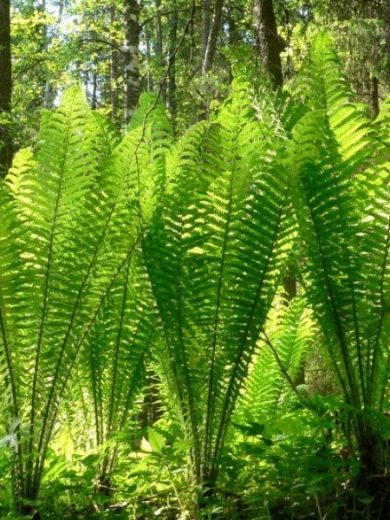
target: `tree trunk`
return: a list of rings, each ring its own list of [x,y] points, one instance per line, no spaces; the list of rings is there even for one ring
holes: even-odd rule
[[[369,508],[368,518],[374,518],[380,520],[387,520],[390,507],[390,478],[386,471],[386,457],[385,452],[386,448],[384,439],[379,437],[375,432],[371,431],[371,426],[369,423],[362,434],[359,447],[361,467],[356,482],[357,490],[364,494],[368,494],[373,499],[368,508],[361,505],[359,506],[366,515]]]
[[[150,29],[148,28],[148,24],[144,27],[145,41],[146,49],[147,71],[147,91],[152,92],[153,90],[154,83],[153,79],[152,66],[152,62],[151,41],[153,41]]]
[[[229,6],[228,7],[228,31],[229,43],[232,47],[240,41],[240,33],[237,26],[237,22],[234,18],[233,10],[231,5]]]
[[[375,75],[372,79],[371,98],[371,102],[373,113],[374,118],[376,118],[379,113],[380,108],[379,105],[379,81],[378,79]]]
[[[253,7],[253,21],[257,48],[265,70],[271,78],[275,87],[281,87],[283,84],[283,79],[280,53],[283,47],[282,43],[277,31],[276,20],[272,0],[254,0]],[[296,296],[297,290],[297,283],[292,264],[288,266],[283,280],[283,284],[287,299],[290,301]]]
[[[125,43],[123,49],[124,70],[125,90],[125,112],[124,117],[125,123],[129,122],[137,105],[140,93],[140,87],[139,64],[138,56],[139,52],[139,37],[140,33],[139,18],[140,9],[137,0],[124,0],[124,14],[125,36]]]
[[[253,9],[253,20],[255,32],[256,42],[261,59],[265,69],[276,86],[282,86],[283,82],[282,68],[281,63],[280,53],[283,47],[280,37],[278,36],[275,15],[272,0],[254,0]]]
[[[163,38],[162,31],[161,8],[161,0],[156,0],[155,2],[156,14],[156,31],[155,50],[157,57],[158,55],[159,64],[161,64],[161,62],[163,54]]]
[[[155,48],[155,52],[157,59],[159,75],[159,80],[162,98],[166,101],[166,81],[164,81],[164,77],[165,62],[163,52],[163,35],[161,15],[161,0],[155,0],[156,12],[156,31]]]
[[[94,110],[98,109],[97,108],[97,92],[98,88],[97,79],[97,64],[96,59],[92,70],[92,89],[91,104],[91,108]]]
[[[53,81],[49,81],[51,80],[47,76],[44,91],[43,103],[43,107],[47,109],[51,109],[53,108],[56,95],[56,90]],[[58,11],[56,21],[56,28],[60,27],[63,18],[64,6],[64,0],[59,0],[58,5]],[[44,51],[47,51],[49,44],[49,39],[47,34],[47,30],[45,30],[45,36],[46,42]],[[57,34],[58,29],[56,29]]]
[[[178,15],[177,13],[172,13],[169,18],[169,53],[168,76],[167,102],[167,106],[172,118],[172,124],[175,131],[175,121],[177,108],[176,97],[176,60],[175,51],[177,43],[177,37]]]
[[[42,16],[42,22],[36,25],[34,31],[33,41],[36,41],[36,47],[35,52],[39,55],[47,57],[48,55],[48,51],[51,39],[48,23],[45,19],[47,12],[46,0],[42,0],[37,3],[36,11]],[[50,82],[48,63],[47,58],[42,61],[42,65],[38,69],[39,71],[36,76],[37,83],[34,87],[34,102],[30,105],[39,110],[42,108],[46,108],[46,104],[47,87]]]
[[[8,123],[2,120],[10,114],[11,106],[12,82],[11,53],[10,7],[10,0],[0,0],[0,119],[0,177],[5,175],[12,161],[12,143]]]
[[[211,11],[210,0],[203,0],[202,5],[202,43],[201,41],[202,46],[201,50],[202,54],[201,53],[202,63],[203,63],[206,54],[207,44],[210,32],[211,22]]]
[[[219,32],[221,24],[222,16],[223,4],[223,0],[216,0],[215,5],[213,17],[208,37],[207,42],[202,68],[202,73],[207,74],[211,70],[213,65],[217,42]]]
[[[385,0],[382,9],[382,18],[384,25],[385,48],[386,50],[386,77],[388,85],[388,88],[390,88],[390,2],[387,0]]]
[[[159,378],[150,366],[147,372],[144,390],[144,395],[142,407],[138,418],[141,429],[145,429],[149,426],[153,426],[162,415],[160,402],[159,383]]]
[[[118,83],[119,73],[119,54],[118,50],[114,46],[118,43],[114,40],[110,40],[113,46],[111,52],[110,75],[110,91],[111,113],[111,119],[113,123],[118,123],[119,101]],[[111,25],[115,27],[116,21],[116,8],[113,2],[110,8],[110,17]]]

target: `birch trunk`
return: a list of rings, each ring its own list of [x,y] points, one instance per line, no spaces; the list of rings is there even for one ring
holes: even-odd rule
[[[384,4],[382,8],[382,16],[384,27],[385,48],[386,50],[386,78],[389,89],[390,87],[390,4],[389,0],[385,0]]]
[[[165,102],[166,98],[167,92],[167,87],[165,79],[164,71],[166,67],[166,61],[164,58],[163,31],[162,26],[161,8],[162,10],[161,0],[155,0],[156,12],[156,27],[155,52],[157,59],[158,66],[159,72],[159,81],[161,92],[161,96]]]
[[[202,50],[201,48],[202,53],[201,57],[203,62],[205,57],[210,30],[211,24],[211,9],[210,0],[203,0],[202,3]]]
[[[113,46],[111,52],[110,75],[110,91],[111,113],[111,119],[114,123],[118,122],[119,102],[118,82],[119,74],[119,55],[118,50],[114,47],[117,42],[112,38],[111,42]],[[116,8],[113,2],[110,9],[110,15],[111,25],[115,27],[116,21]]]
[[[137,0],[124,0],[124,14],[125,36],[125,42],[122,51],[124,63],[125,97],[125,109],[124,117],[125,123],[129,122],[133,114],[139,99],[140,89],[139,61],[138,57],[139,53],[139,37],[140,33],[139,18],[140,8]]]
[[[172,13],[169,18],[169,52],[168,77],[167,100],[167,106],[172,118],[173,127],[175,130],[175,121],[177,109],[176,96],[176,58],[175,53],[177,42],[178,13]]]

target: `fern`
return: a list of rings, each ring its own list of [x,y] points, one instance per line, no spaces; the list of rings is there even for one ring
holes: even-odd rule
[[[38,491],[47,449],[56,418],[58,405],[74,365],[77,354],[103,304],[106,295],[124,265],[133,254],[140,235],[139,219],[135,189],[137,180],[132,172],[114,170],[104,154],[104,136],[79,90],[75,88],[67,92],[58,110],[44,118],[33,158],[24,151],[16,161],[7,182],[12,194],[11,200],[2,207],[2,219],[12,222],[10,233],[2,238],[1,250],[7,251],[3,274],[5,280],[2,286],[2,319],[5,324],[2,340],[5,352],[9,352],[8,374],[13,381],[13,414],[20,420],[16,491],[20,497],[35,498]]]
[[[261,421],[276,409],[287,390],[285,376],[292,380],[312,339],[313,325],[306,297],[320,325],[337,377],[353,416],[354,432],[361,459],[370,471],[383,471],[383,441],[379,424],[389,393],[389,249],[390,245],[389,190],[390,103],[388,99],[373,124],[349,90],[329,36],[319,35],[289,97],[261,90],[257,97],[245,83],[235,81],[232,94],[215,115],[191,128],[174,146],[166,112],[155,96],[146,93],[122,140],[104,118],[92,113],[78,88],[69,89],[56,112],[44,114],[35,149],[20,150],[0,191],[0,385],[5,385],[5,429],[15,437],[13,479],[17,500],[36,500],[48,448],[70,378],[76,373],[80,396],[92,402],[97,445],[105,447],[100,477],[108,479],[116,458],[115,439],[125,426],[135,398],[144,381],[145,359],[153,344],[153,355],[158,359],[170,410],[174,409],[189,445],[192,477],[205,494],[215,489],[223,448],[238,400],[237,417]],[[286,264],[296,254],[297,222],[304,255],[295,265],[301,269],[305,295],[292,301],[282,316],[266,321]],[[259,339],[267,324],[271,341]]]
[[[139,250],[137,255],[128,263],[108,295],[99,317],[92,331],[85,348],[85,363],[89,362],[89,371],[91,390],[93,401],[97,444],[102,445],[115,438],[124,428],[135,399],[142,388],[145,375],[145,358],[157,333],[153,311],[154,303],[151,296],[147,275],[142,263],[142,256]],[[107,479],[113,468],[115,457],[113,452],[107,450],[99,476],[103,481]]]
[[[80,370],[80,377],[87,374],[94,410],[97,445],[116,446],[110,440],[115,438],[125,426],[133,402],[142,387],[144,379],[144,358],[157,333],[155,323],[154,302],[143,263],[142,250],[138,247],[134,254],[127,260],[105,299],[84,348],[83,365],[91,367],[88,371]],[[132,187],[129,183],[127,189],[130,197],[134,196],[141,221],[146,226],[152,215],[165,183],[165,155],[170,143],[171,130],[165,112],[154,97],[143,95],[129,127],[129,131],[113,152],[112,169],[130,177],[135,182]],[[108,479],[114,464],[116,448],[106,450],[99,477],[103,482]],[[129,162],[129,157],[134,157],[135,161]]]
[[[389,170],[387,164],[383,164],[380,152],[374,159],[370,151],[378,147],[376,133],[348,91],[328,36],[322,35],[316,39],[310,58],[311,88],[307,97],[312,108],[295,127],[291,158],[296,174],[294,200],[308,259],[306,269],[308,294],[323,330],[334,366],[346,398],[355,408],[355,431],[364,462],[369,465],[373,458],[368,452],[376,435],[369,418],[370,410],[380,410],[383,405],[382,393],[386,378],[379,368],[387,366],[388,352],[382,336],[386,317],[386,293],[388,289],[389,210],[388,189]]]
[[[169,162],[168,177],[174,180],[167,194],[163,209],[154,221],[145,245],[150,275],[165,334],[171,390],[179,403],[184,429],[188,438],[192,441],[195,479],[200,483],[214,485],[218,470],[218,462],[236,399],[245,378],[258,335],[266,317],[280,273],[281,252],[286,246],[283,207],[287,186],[287,177],[282,161],[284,137],[275,138],[268,125],[259,123],[247,87],[236,84],[234,94],[227,102],[215,122],[209,125],[202,123],[192,128],[179,144]]]

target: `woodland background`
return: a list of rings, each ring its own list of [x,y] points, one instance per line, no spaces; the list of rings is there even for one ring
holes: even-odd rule
[[[52,108],[67,85],[80,81],[84,84],[91,106],[111,118],[114,125],[120,127],[129,121],[142,91],[159,92],[166,103],[178,134],[194,122],[204,117],[226,95],[234,67],[243,67],[249,77],[257,78],[263,68],[271,74],[276,85],[289,82],[300,66],[312,37],[321,28],[328,28],[334,36],[349,79],[359,97],[370,104],[374,115],[390,86],[390,6],[388,0],[321,0],[307,1],[293,0],[199,1],[129,0],[109,2],[101,0],[63,0],[59,1],[1,0],[0,9],[0,103],[2,140],[9,143],[1,149],[0,163],[4,166],[9,163],[12,152],[25,145],[36,131],[39,122],[38,111]]]

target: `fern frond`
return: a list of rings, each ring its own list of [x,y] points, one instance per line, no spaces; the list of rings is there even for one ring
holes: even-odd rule
[[[291,393],[290,385],[282,372],[273,352],[264,341],[260,339],[258,353],[255,358],[247,383],[237,411],[237,417],[240,422],[254,421],[260,423],[274,416],[280,408],[285,395]],[[283,368],[289,375],[290,380],[294,381],[299,373],[302,363],[314,340],[316,331],[312,316],[305,297],[300,296],[294,298],[287,306],[283,305],[269,321],[266,327],[268,336],[276,351]]]
[[[310,98],[315,109],[305,115],[295,128],[291,158],[296,174],[294,200],[308,259],[307,266],[308,295],[324,332],[330,355],[347,399],[359,410],[355,418],[360,445],[370,434],[370,426],[362,416],[362,410],[379,405],[377,375],[387,356],[381,337],[386,309],[386,286],[388,282],[389,216],[390,208],[388,194],[389,168],[383,161],[380,150],[372,156],[371,151],[381,147],[375,129],[370,125],[359,107],[354,103],[337,66],[330,40],[321,36],[314,44],[310,64],[313,71]]]
[[[209,126],[201,124],[193,128],[178,146],[175,155],[168,163],[175,171],[170,175],[175,181],[159,217],[154,222],[146,246],[149,270],[164,329],[171,374],[187,431],[193,445],[197,479],[215,479],[217,462],[238,393],[245,378],[258,335],[266,317],[280,273],[280,262],[288,242],[283,226],[287,178],[281,159],[284,145],[283,136],[270,138],[269,125],[258,121],[247,86],[236,85],[234,95],[227,102],[216,121]]]
[[[85,345],[83,358],[89,369],[86,373],[95,411],[96,437],[95,441],[99,445],[105,444],[123,429],[135,397],[142,387],[144,376],[144,357],[157,333],[154,310],[154,303],[143,265],[142,251],[137,247],[133,254],[124,262],[117,278],[106,295],[98,312],[96,322],[88,332],[88,340]],[[134,201],[141,221],[145,227],[153,213],[165,182],[165,155],[170,143],[170,127],[164,110],[158,105],[155,110],[141,103],[135,114],[128,132],[114,151],[111,161],[111,170],[117,175],[120,183],[122,178],[126,179],[124,197]],[[112,470],[115,455],[107,451],[101,472],[105,475]],[[119,225],[128,226],[124,218]],[[113,189],[107,186],[108,193]]]
[[[2,295],[7,322],[7,336],[13,356],[9,371],[14,376],[19,417],[22,423],[20,442],[24,469],[20,474],[20,496],[35,498],[38,489],[48,444],[54,427],[58,405],[71,373],[78,352],[123,266],[132,256],[140,239],[140,231],[137,193],[134,188],[138,182],[137,167],[113,170],[112,164],[127,152],[129,164],[136,157],[138,142],[131,148],[115,150],[113,162],[104,153],[104,135],[78,89],[74,88],[66,94],[58,110],[44,118],[34,159],[28,156],[16,167],[21,173],[17,175],[12,172],[9,181],[17,212],[16,219],[17,224],[4,242],[12,245],[15,261],[7,266],[6,274],[7,278]]]
[[[153,311],[154,304],[147,274],[143,265],[142,253],[140,250],[130,259],[108,294],[99,316],[84,347],[82,358],[84,367],[89,365],[88,382],[95,410],[96,442],[101,445],[113,438],[125,427],[132,406],[144,383],[145,367],[145,358],[158,333],[156,326],[157,317]],[[113,463],[112,453],[108,453],[102,473],[111,472]]]

